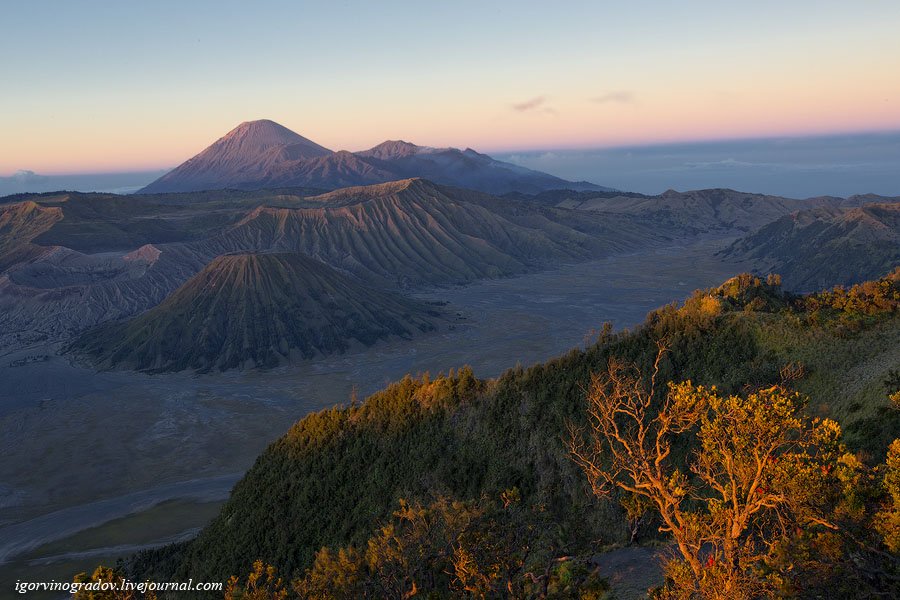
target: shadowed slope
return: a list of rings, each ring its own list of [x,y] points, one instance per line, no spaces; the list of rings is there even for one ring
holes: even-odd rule
[[[105,325],[82,336],[72,347],[75,352],[87,354],[104,367],[124,366],[157,372],[191,368],[205,371],[246,366],[271,367],[293,357],[309,358],[316,355],[347,351],[354,340],[368,346],[387,336],[410,337],[413,333],[434,329],[425,308],[414,302],[364,287],[320,262],[297,254],[241,254],[218,257],[155,308],[129,321]]]
[[[734,243],[723,252],[725,256],[761,261],[769,268],[782,274],[786,287],[797,290],[809,290],[828,284],[850,284],[873,278],[888,271],[900,263],[900,203],[881,203],[851,209],[821,208],[801,211],[783,217]]]

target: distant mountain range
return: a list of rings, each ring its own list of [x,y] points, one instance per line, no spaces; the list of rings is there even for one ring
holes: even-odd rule
[[[704,236],[730,240],[745,236],[728,250],[728,258],[747,261],[746,269],[782,272],[788,289],[808,289],[808,283],[830,285],[885,273],[898,262],[897,199],[867,196],[797,200],[718,189],[647,196],[617,192],[547,191],[533,195],[517,192],[500,197],[416,178],[320,193],[304,188],[247,191],[229,190],[139,195],[63,193],[9,197],[0,202],[0,349],[45,342],[68,343],[93,327],[103,328],[82,339],[80,353],[90,355],[100,366],[162,370],[190,368],[199,370],[274,364],[284,359],[328,353],[398,333],[400,295],[418,288],[514,275],[566,262],[583,261]],[[216,340],[217,352],[207,353],[205,343],[179,350],[181,358],[171,355],[162,343],[171,327],[196,328],[192,339]],[[278,314],[292,299],[318,299],[320,306],[278,317],[295,329],[266,330],[252,314]],[[256,274],[259,293],[247,295],[223,273],[237,264],[240,272]],[[242,318],[212,323],[205,305],[236,307]],[[220,287],[212,298],[194,277],[200,273]],[[399,145],[371,151],[394,156],[416,150]],[[411,307],[409,333],[422,328],[421,313]],[[297,139],[277,129],[275,139]],[[359,297],[372,297],[370,305],[355,304]],[[315,145],[294,152],[321,153]],[[231,336],[249,336],[241,343]]]
[[[641,225],[632,225],[623,217],[586,215],[439,185],[418,178],[362,187],[354,187],[316,195],[299,188],[275,191],[224,191],[124,196],[108,194],[59,193],[8,198],[0,209],[0,347],[40,341],[67,342],[85,330],[109,321],[125,320],[163,303],[170,312],[202,300],[180,287],[220,256],[235,254],[292,254],[300,261],[313,259],[333,269],[328,289],[360,287],[348,296],[373,298],[372,307],[384,317],[332,329],[336,340],[313,343],[310,347],[323,354],[356,339],[370,339],[374,324],[390,322],[391,313],[377,295],[430,285],[455,284],[522,273],[547,265],[587,259],[663,240]],[[98,364],[135,366],[155,370],[174,368],[219,368],[223,365],[269,363],[269,339],[262,334],[252,339],[264,346],[233,358],[228,345],[220,346],[223,356],[180,362],[153,351],[156,328],[168,321],[157,314],[141,331],[148,337],[147,345],[131,343],[132,349],[142,348],[140,357],[116,358],[105,342],[95,347]],[[274,293],[247,298],[254,310],[275,311]],[[255,270],[283,270],[268,257],[252,260]],[[326,315],[329,294],[319,294]],[[340,303],[352,307],[352,300],[340,296]],[[191,302],[170,303],[174,295]],[[286,354],[302,358],[303,350]],[[299,274],[289,281],[305,281]],[[245,326],[229,323],[241,332]]]
[[[610,189],[587,182],[571,182],[548,174],[492,159],[471,149],[421,147],[404,141],[387,141],[369,150],[353,153],[345,151],[334,152],[270,120],[258,120],[242,123],[203,151],[142,189],[139,193],[186,192],[229,188],[245,190],[300,186],[329,190],[350,186],[368,185],[416,177],[426,178],[436,183],[461,187],[496,194],[512,192],[534,193],[551,189],[565,189],[602,191]]]

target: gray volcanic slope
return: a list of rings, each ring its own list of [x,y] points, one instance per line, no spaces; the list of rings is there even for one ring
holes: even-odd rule
[[[363,286],[324,264],[300,254],[238,254],[218,257],[156,307],[128,321],[106,324],[81,336],[72,347],[73,352],[87,355],[103,367],[123,366],[156,372],[192,368],[203,372],[240,367],[272,367],[294,356],[305,358],[347,350],[353,341],[367,346],[389,336],[410,337],[413,333],[433,330],[432,313],[422,304]]]
[[[153,192],[192,191],[238,187],[243,181],[264,178],[267,168],[283,160],[309,159],[329,155],[331,151],[268,119],[242,123],[203,151],[152,183],[144,190]]]
[[[531,193],[552,189],[605,190],[609,189],[586,182],[573,182],[497,160],[469,149],[423,147],[401,141],[387,141],[367,151],[352,153],[345,151],[333,152],[271,121],[263,120],[243,123],[202,152],[144,188],[140,193],[182,192],[224,188],[251,189],[300,186],[333,189],[349,186],[368,185],[421,176],[440,184],[459,186],[490,193],[524,192]]]
[[[879,203],[853,208],[819,208],[800,211],[783,217],[734,243],[722,253],[727,257],[759,261],[771,271],[782,275],[785,286],[793,290],[807,291],[834,284],[851,284],[883,276],[900,263],[900,203]]]
[[[602,245],[597,239],[551,221],[535,226],[517,223],[503,211],[493,211],[478,202],[486,202],[489,197],[462,190],[444,188],[422,180],[415,179],[357,188],[349,188],[307,199],[314,205],[295,208],[262,206],[253,211],[226,233],[197,245],[206,253],[213,255],[244,249],[267,251],[293,251],[308,254],[365,278],[375,277],[393,285],[408,285],[457,283],[524,272],[532,265],[565,259],[584,259],[596,253]]]

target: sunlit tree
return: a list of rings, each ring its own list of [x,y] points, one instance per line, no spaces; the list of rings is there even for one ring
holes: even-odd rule
[[[890,551],[896,554],[900,554],[900,439],[893,441],[888,451],[886,461],[884,466],[883,485],[886,497],[882,508],[876,517],[876,528],[883,537],[885,544]]]
[[[664,351],[662,345],[647,383],[635,367],[611,359],[606,371],[594,376],[588,394],[588,427],[573,430],[569,449],[598,496],[606,496],[616,489],[646,500],[658,516],[661,531],[670,535],[677,548],[677,557],[667,562],[668,587],[661,594],[666,597],[751,598],[764,593],[773,585],[765,573],[764,562],[775,540],[808,525],[834,530],[821,503],[826,477],[837,456],[840,430],[835,422],[804,417],[802,397],[777,385],[745,396],[722,395],[715,389],[687,383],[670,384],[666,393],[657,399],[655,382]]]
[[[283,600],[288,596],[283,579],[277,575],[275,567],[265,564],[260,560],[256,560],[253,565],[253,569],[242,583],[241,577],[232,576],[227,583],[224,596],[225,600]]]

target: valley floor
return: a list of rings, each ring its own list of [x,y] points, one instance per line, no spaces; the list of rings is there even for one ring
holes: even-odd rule
[[[30,347],[0,357],[0,581],[69,579],[73,573],[145,547],[191,536],[209,519],[232,486],[262,450],[308,412],[348,401],[355,386],[361,398],[408,373],[438,372],[470,363],[478,377],[491,377],[512,366],[542,361],[585,343],[588,333],[610,320],[618,329],[640,323],[650,309],[688,296],[694,289],[712,286],[748,267],[716,259],[715,251],[731,240],[707,240],[558,268],[524,276],[417,293],[421,299],[446,302],[452,320],[438,332],[406,342],[381,343],[365,351],[330,357],[266,372],[150,375],[122,372],[97,373],[55,356],[44,362],[28,362],[24,357],[52,355],[52,348]],[[4,584],[0,596],[13,588]]]

